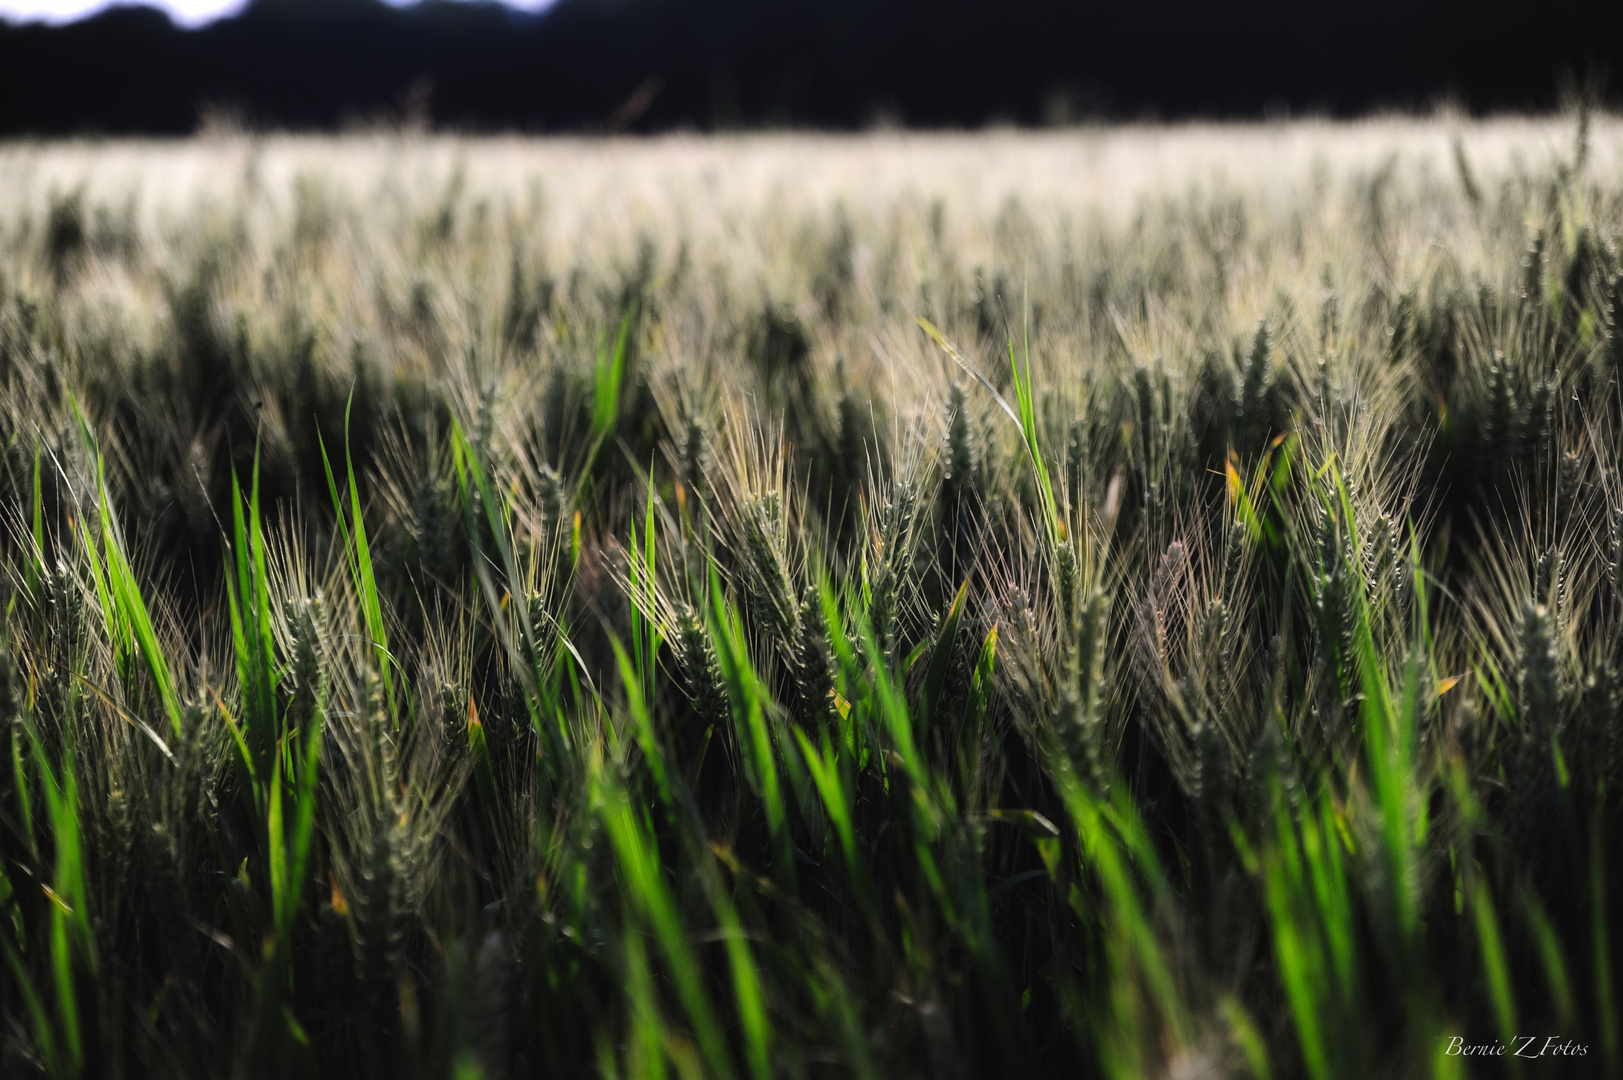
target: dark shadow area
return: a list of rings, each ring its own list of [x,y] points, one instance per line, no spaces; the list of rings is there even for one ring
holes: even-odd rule
[[[1565,87],[1595,89],[1623,52],[1623,5],[1579,0],[1537,6],[1500,0],[1422,4],[1384,0],[1359,4],[1265,0],[1218,4],[1173,0],[1113,4],[1051,0],[563,0],[541,17],[494,5],[433,0],[402,10],[370,0],[261,0],[240,15],[197,30],[180,30],[154,9],[122,8],[64,27],[0,24],[0,133],[187,134],[213,109],[255,125],[324,130],[359,122],[414,120],[471,130],[586,131],[784,126],[853,129],[879,120],[926,127],[1053,123],[1087,119],[1246,117],[1307,112],[1343,117],[1382,108],[1423,108],[1445,99],[1474,112],[1549,108]]]

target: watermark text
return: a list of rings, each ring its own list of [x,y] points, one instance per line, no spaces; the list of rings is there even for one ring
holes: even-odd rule
[[[1444,1052],[1448,1056],[1540,1058],[1545,1057],[1578,1057],[1588,1055],[1588,1046],[1560,1036],[1534,1036],[1517,1036],[1508,1043],[1497,1041],[1490,1043],[1469,1043],[1461,1036],[1450,1037]]]

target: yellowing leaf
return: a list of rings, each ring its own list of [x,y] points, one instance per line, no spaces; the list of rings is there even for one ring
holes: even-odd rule
[[[349,916],[350,910],[333,873],[329,869],[330,897],[330,904],[335,914],[342,916]]]

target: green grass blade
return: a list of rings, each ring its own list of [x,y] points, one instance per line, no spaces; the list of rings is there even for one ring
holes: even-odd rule
[[[651,925],[670,970],[672,980],[710,1074],[721,1078],[733,1075],[732,1062],[702,976],[702,970],[680,919],[675,899],[660,867],[657,850],[639,822],[639,817],[623,791],[610,784],[600,769],[594,781],[599,813],[622,873],[622,888],[636,910]]]
[[[632,661],[619,641],[611,635],[609,640],[616,659],[632,716],[635,740],[642,751],[645,764],[654,778],[656,790],[662,803],[669,808],[672,804],[672,793],[667,773],[665,755],[655,733],[648,702],[644,696],[643,683]]]
[[[938,720],[941,697],[952,660],[957,631],[964,607],[968,588],[967,578],[957,591],[938,632],[927,671],[921,701],[921,730]]]
[[[1469,902],[1473,913],[1479,948],[1492,1006],[1501,1041],[1508,1047],[1513,1047],[1518,1030],[1516,1010],[1508,958],[1491,896],[1484,882],[1477,880],[1472,883]]]
[[[597,360],[595,378],[592,431],[594,444],[600,444],[611,435],[619,415],[624,387],[630,336],[635,321],[636,307],[635,302],[623,316],[611,348],[600,342]]]
[[[1535,896],[1530,892],[1523,898],[1525,912],[1538,952],[1556,1012],[1555,1020],[1562,1029],[1570,1029],[1576,1016],[1575,1000],[1562,945],[1558,933]]]
[[[796,878],[795,860],[775,748],[766,718],[770,701],[767,689],[761,682],[750,659],[744,626],[737,612],[723,597],[718,579],[712,577],[711,636],[724,680],[729,690],[739,741],[746,750],[746,775],[762,803],[774,847],[774,872],[788,888]]]
[[[756,1080],[767,1080],[772,1074],[770,1029],[764,992],[745,930],[734,906],[719,888],[713,891],[713,903],[726,949],[740,1027],[744,1036],[745,1059],[749,1073]]]
[[[835,747],[827,744],[821,753],[815,748],[802,729],[796,726],[793,731],[802,753],[808,771],[816,787],[834,831],[849,874],[856,880],[863,877],[863,865],[858,855],[849,799],[841,777]]]
[[[401,714],[396,705],[391,654],[366,526],[348,438],[350,412],[353,402],[353,393],[345,408],[345,457],[348,500],[341,499],[327,452],[317,433],[330,496],[338,523],[346,557],[376,658],[390,716],[397,730]],[[257,470],[256,466],[256,501],[257,497]]]

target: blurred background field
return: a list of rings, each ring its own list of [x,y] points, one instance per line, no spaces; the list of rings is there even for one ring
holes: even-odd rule
[[[1013,130],[538,140],[381,131],[343,136],[258,135],[224,123],[189,141],[16,141],[0,146],[0,593],[5,612],[0,670],[0,1071],[9,1076],[1298,1076],[1616,1076],[1623,1067],[1615,974],[1623,836],[1623,395],[1623,123],[1579,107],[1566,115]],[[1535,1031],[1543,1057],[1465,1058],[1463,1046],[1514,1047]]]

